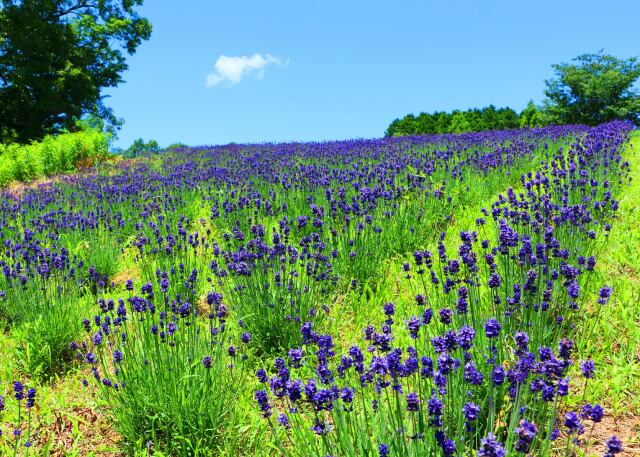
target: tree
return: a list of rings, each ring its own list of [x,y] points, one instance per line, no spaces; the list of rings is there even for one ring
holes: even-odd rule
[[[467,119],[467,115],[463,112],[457,111],[452,113],[451,122],[449,128],[450,133],[462,133],[471,131],[471,125]]]
[[[155,139],[145,143],[142,138],[137,138],[127,150],[123,151],[123,157],[128,158],[133,158],[138,157],[145,154],[150,154],[157,153],[161,150],[158,143]]]
[[[475,108],[464,111],[455,110],[450,113],[445,112],[421,113],[416,117],[410,114],[400,119],[395,119],[386,130],[385,136],[389,137],[393,136],[473,132],[487,130],[497,130],[513,128],[518,128],[520,123],[520,117],[513,109],[506,107],[501,109],[491,105],[481,109]]]
[[[492,129],[496,130],[499,129],[503,129],[518,128],[520,120],[518,115],[513,109],[509,108],[498,108],[495,114],[496,124]]]
[[[581,55],[574,59],[575,64],[564,63],[553,65],[556,75],[555,79],[545,81],[546,87],[545,93],[547,97],[545,107],[553,122],[562,124],[575,123],[594,125],[615,119],[626,119],[638,123],[640,119],[640,96],[633,86],[640,75],[640,65],[636,57],[624,60],[600,53]]]
[[[527,128],[542,127],[545,123],[542,114],[536,105],[530,100],[525,109],[521,112],[520,117],[520,128]]]
[[[451,120],[452,115],[445,112],[434,112],[435,122],[435,129],[434,133],[440,134],[449,133]]]
[[[150,22],[136,13],[135,7],[142,4],[142,0],[0,0],[0,142],[15,141],[24,143],[66,129],[72,131],[77,120],[88,114],[94,114],[113,126],[118,120],[104,102],[103,88],[117,86],[122,80],[121,75],[127,68],[124,54],[133,54],[142,41],[150,38],[151,28]]]
[[[123,125],[123,120],[119,119],[106,120],[98,116],[96,113],[90,112],[77,120],[72,130],[97,130],[105,133],[109,142],[117,139],[117,130]]]
[[[399,134],[399,129],[402,121],[399,119],[394,119],[388,127],[385,132],[385,137],[392,137],[401,136],[400,132]]]

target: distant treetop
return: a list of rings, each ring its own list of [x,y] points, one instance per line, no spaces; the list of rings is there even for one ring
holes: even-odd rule
[[[445,112],[421,113],[417,116],[410,114],[401,119],[397,119],[392,122],[385,133],[386,137],[395,136],[455,133],[461,133],[475,131],[508,129],[520,127],[521,120],[518,114],[511,108],[499,108],[492,105],[481,109],[470,109],[465,111],[455,110],[449,113]]]

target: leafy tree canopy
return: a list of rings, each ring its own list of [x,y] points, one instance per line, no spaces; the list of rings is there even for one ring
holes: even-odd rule
[[[476,131],[518,128],[520,124],[520,117],[512,108],[498,108],[491,105],[481,109],[476,108],[464,111],[456,110],[450,113],[445,112],[421,113],[417,116],[410,114],[401,119],[397,119],[392,122],[385,133],[386,136],[397,136],[431,134],[458,133]]]
[[[133,158],[141,156],[147,154],[154,154],[160,152],[161,149],[157,141],[152,139],[146,142],[141,138],[137,138],[132,144],[129,148],[123,151],[123,157],[128,158]]]
[[[625,60],[601,52],[593,54],[585,54],[573,59],[573,64],[564,63],[553,65],[556,75],[554,79],[545,81],[546,87],[545,93],[547,97],[545,105],[553,123],[564,124],[571,123],[593,125],[616,119],[628,119],[638,124],[640,120],[640,94],[632,87],[640,75],[640,65],[636,57]]]
[[[527,106],[520,114],[520,128],[530,128],[541,127],[549,124],[550,122],[547,114],[536,106],[532,100],[530,100]]]
[[[103,88],[117,86],[122,80],[121,75],[127,68],[124,54],[133,54],[142,41],[150,38],[151,26],[148,20],[139,16],[135,10],[144,0],[0,0],[0,142],[16,141],[24,143],[63,130],[73,130],[78,119],[89,114],[95,115],[112,125],[117,125],[118,120],[104,102]]]

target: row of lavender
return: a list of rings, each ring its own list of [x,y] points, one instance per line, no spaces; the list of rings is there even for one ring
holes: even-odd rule
[[[282,453],[296,455],[446,455],[502,456],[519,454],[550,455],[552,447],[569,449],[580,444],[586,430],[602,419],[604,412],[599,404],[584,404],[578,412],[568,411],[564,403],[573,383],[582,388],[594,374],[594,364],[588,359],[579,363],[582,380],[568,376],[578,355],[574,353],[574,328],[586,331],[596,311],[581,304],[582,291],[597,263],[591,249],[596,238],[607,234],[617,203],[612,194],[624,182],[628,167],[619,154],[629,126],[614,123],[593,129],[536,172],[523,176],[521,195],[510,190],[477,220],[478,232],[461,232],[458,248],[453,256],[440,241],[436,256],[429,251],[415,251],[414,262],[404,267],[413,290],[417,290],[414,306],[405,307],[405,315],[399,318],[392,302],[383,306],[386,317],[379,327],[365,327],[362,342],[337,355],[331,335],[317,334],[309,323],[302,326],[303,347],[290,350],[287,357],[275,359],[271,377],[262,369],[256,374],[265,387],[256,391],[255,398],[269,426],[280,425],[284,431],[273,430]],[[604,455],[611,456],[621,451],[621,443],[613,436],[607,443]],[[601,287],[596,306],[605,306],[612,290]],[[486,216],[494,220],[495,231],[486,231]],[[273,409],[280,410],[274,422]]]
[[[167,273],[177,269],[184,280],[195,269],[201,274],[197,293],[204,296],[209,285],[202,280],[211,273],[222,283],[237,315],[255,320],[256,343],[266,352],[281,344],[281,336],[273,328],[289,327],[289,341],[298,330],[287,324],[315,310],[335,288],[362,287],[376,279],[384,259],[422,245],[432,232],[467,201],[470,177],[484,176],[482,188],[488,195],[504,188],[504,177],[550,155],[584,127],[558,127],[546,129],[482,134],[309,144],[229,146],[191,150],[168,156],[159,162],[126,164],[96,175],[64,178],[62,182],[31,189],[17,196],[5,193],[1,202],[0,237],[3,248],[0,258],[0,316],[12,323],[26,323],[35,328],[25,332],[29,337],[21,356],[30,373],[47,377],[69,358],[68,341],[81,330],[73,317],[100,292],[121,284],[128,276],[143,282],[158,282],[156,269]],[[256,303],[272,305],[267,313],[255,312]],[[264,288],[271,281],[280,287]],[[51,335],[46,342],[40,336]],[[55,326],[56,332],[44,331]]]
[[[569,388],[573,325],[583,325],[587,311],[579,306],[581,291],[596,262],[590,250],[617,208],[614,196],[627,169],[618,155],[630,125],[611,124],[594,129],[572,128],[382,141],[209,148],[167,158],[160,164],[134,165],[111,176],[86,177],[6,200],[2,224],[4,277],[2,311],[13,323],[33,318],[21,316],[26,303],[37,303],[31,314],[47,315],[65,325],[98,295],[99,313],[82,323],[89,338],[70,347],[89,364],[114,414],[119,431],[132,447],[142,439],[148,446],[182,455],[222,451],[233,456],[235,446],[246,446],[246,436],[234,436],[250,422],[236,404],[253,391],[238,392],[229,386],[256,383],[253,374],[263,354],[281,354],[271,370],[259,370],[256,398],[270,426],[269,438],[282,452],[297,455],[462,455],[470,449],[487,456],[509,451],[546,453],[563,425],[555,419]],[[416,303],[385,304],[383,325],[364,329],[365,347],[348,338],[334,347],[326,317],[335,294],[375,281],[383,259],[414,249],[413,261],[403,266]],[[435,256],[427,249],[436,231],[469,202],[463,199],[479,180],[491,193],[504,188],[509,176],[538,163],[540,167],[521,178],[522,195],[511,191],[477,220],[478,231],[461,233],[457,250],[441,237]],[[131,261],[131,281],[111,285],[110,257]],[[566,417],[571,433],[582,430],[578,415]],[[589,405],[582,416],[595,420],[602,409]],[[283,409],[272,423],[274,405]],[[608,300],[609,290],[601,291],[602,305]],[[592,376],[587,362],[584,376]]]

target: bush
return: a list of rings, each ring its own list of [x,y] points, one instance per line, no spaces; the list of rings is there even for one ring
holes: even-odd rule
[[[87,130],[85,131],[45,137],[42,141],[33,143],[29,145],[0,145],[0,186],[4,186],[11,182],[16,180],[25,182],[45,176],[50,176],[56,173],[75,171],[79,165],[104,156],[108,154],[108,140],[105,134],[96,130]]]
[[[15,179],[15,170],[16,166],[15,161],[11,160],[8,156],[3,154],[5,147],[2,145],[0,145],[0,186],[6,186],[10,182]]]

